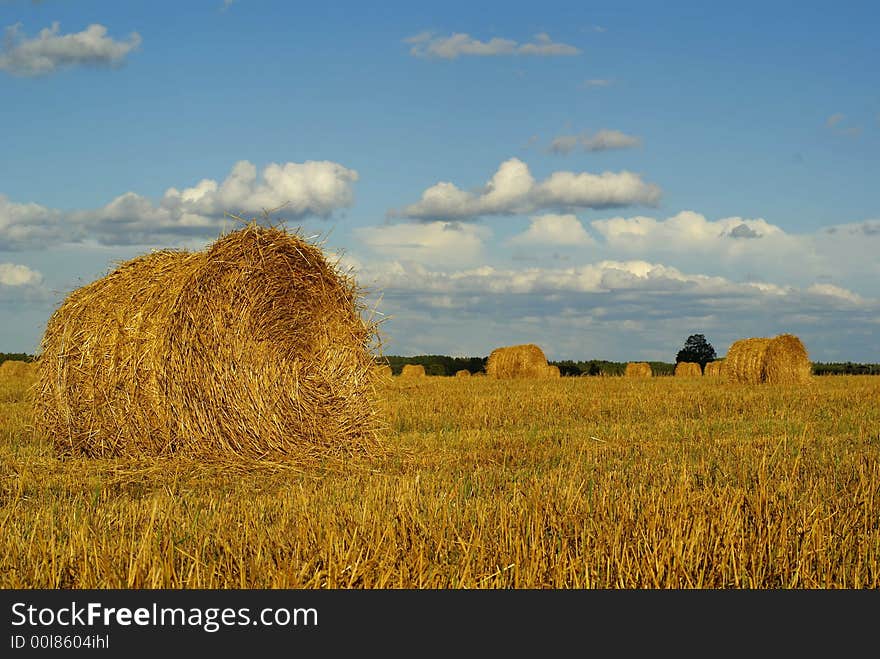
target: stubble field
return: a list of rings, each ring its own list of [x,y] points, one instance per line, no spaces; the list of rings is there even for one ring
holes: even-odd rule
[[[880,584],[880,378],[869,376],[818,377],[806,386],[728,385],[711,378],[571,378],[503,381],[486,378],[394,378],[383,393],[387,421],[386,454],[308,466],[247,462],[204,463],[174,458],[160,460],[58,459],[48,439],[31,436],[28,378],[0,381],[0,588],[877,588]]]

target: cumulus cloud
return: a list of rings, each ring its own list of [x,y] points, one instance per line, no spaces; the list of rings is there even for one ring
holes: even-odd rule
[[[4,261],[0,266],[0,303],[20,305],[34,302],[43,303],[48,300],[49,295],[44,284],[43,275],[38,271],[24,265]],[[5,325],[13,325],[13,322]]]
[[[430,335],[436,353],[454,345],[467,354],[486,354],[495,345],[520,342],[536,342],[545,347],[552,358],[659,359],[671,362],[684,337],[695,331],[704,331],[722,355],[733,340],[746,336],[764,336],[790,330],[800,335],[809,347],[821,342],[829,352],[850,344],[839,333],[841,318],[845,315],[848,327],[867,332],[874,326],[879,308],[878,301],[865,299],[843,288],[818,285],[803,288],[763,282],[738,282],[722,277],[686,272],[672,266],[639,260],[621,261],[606,260],[567,268],[497,268],[488,265],[461,269],[434,269],[419,263],[388,262],[363,266],[357,277],[382,294],[382,311],[391,315],[392,331],[397,337]],[[389,348],[406,355],[407,339]]]
[[[42,274],[26,266],[6,262],[8,263],[0,263],[0,286],[13,287],[31,286],[40,284],[42,281]]]
[[[690,268],[738,277],[745,273],[756,273],[757,278],[784,281],[803,286],[818,277],[867,291],[872,290],[880,273],[880,261],[875,257],[880,249],[880,221],[874,220],[830,226],[808,233],[791,233],[761,218],[728,217],[713,221],[694,211],[683,211],[665,219],[642,216],[609,218],[591,221],[590,226],[598,237],[601,249],[614,258],[633,257],[657,259]]]
[[[450,182],[440,182],[424,191],[419,202],[389,214],[425,220],[448,219],[469,219],[483,215],[507,215],[554,209],[559,210],[582,208],[604,208],[637,204],[654,205],[659,200],[660,190],[658,186],[644,182],[639,175],[626,171],[595,174],[563,171],[555,172],[543,181],[537,182],[524,162],[516,158],[511,158],[501,164],[496,172],[483,188],[475,192],[464,191]]]
[[[398,263],[369,272],[377,283],[386,287],[435,293],[500,294],[597,293],[606,293],[638,290],[655,293],[667,291],[688,291],[709,295],[743,293],[780,296],[791,289],[765,284],[732,282],[722,277],[684,273],[674,267],[643,261],[605,261],[565,268],[539,268],[508,269],[486,266],[456,271],[433,271],[421,265]]]
[[[449,36],[436,36],[430,32],[423,32],[404,39],[405,43],[411,44],[410,54],[417,57],[455,59],[461,56],[487,56],[520,55],[545,56],[567,56],[576,55],[581,52],[578,48],[564,43],[554,42],[547,33],[536,34],[532,42],[520,43],[514,40],[496,37],[486,41],[479,40],[466,33],[454,33]]]
[[[532,217],[530,226],[525,232],[518,234],[509,240],[509,244],[521,246],[540,245],[575,246],[595,245],[595,241],[589,234],[574,214],[547,214]]]
[[[0,54],[0,69],[16,76],[37,76],[51,74],[61,69],[81,65],[120,65],[126,56],[140,46],[142,39],[137,32],[132,32],[126,40],[115,40],[107,35],[107,28],[100,24],[92,24],[79,33],[61,34],[59,22],[53,22],[51,27],[42,29],[37,36],[29,39],[20,33],[21,24],[17,23],[6,28],[3,50]]]
[[[202,237],[214,235],[228,223],[227,214],[240,215],[246,218],[262,217],[263,211],[277,210],[287,220],[297,220],[309,216],[328,218],[337,210],[351,205],[353,198],[352,186],[358,179],[357,172],[330,161],[309,161],[302,163],[269,164],[258,174],[256,166],[247,161],[239,161],[223,182],[205,178],[187,189],[169,188],[158,203],[134,192],[126,192],[99,208],[63,212],[32,204],[16,204],[0,194],[0,249],[10,250],[64,243],[95,242],[114,245],[150,244],[183,237]]]
[[[697,248],[705,248],[708,244],[724,245],[726,250],[733,251],[742,249],[742,238],[759,239],[785,238],[786,234],[782,229],[762,219],[748,219],[732,217],[711,221],[701,214],[691,211],[683,211],[664,220],[658,220],[651,217],[637,216],[628,218],[618,217],[593,221],[591,225],[605,240],[609,246],[630,250],[659,249],[671,251],[691,250]]]
[[[492,234],[490,229],[476,225],[453,222],[436,221],[428,223],[404,223],[354,229],[354,235],[373,252],[387,258],[431,265],[459,265],[477,262],[484,257],[484,243]]]
[[[567,154],[577,148],[590,152],[597,152],[609,150],[633,148],[641,145],[640,138],[616,130],[600,130],[594,134],[566,135],[557,136],[551,143],[549,148],[552,153],[561,154]]]
[[[862,305],[865,301],[863,297],[853,292],[841,287],[832,284],[822,283],[817,283],[810,286],[806,291],[814,295],[828,297],[858,305]]]
[[[67,232],[67,228],[63,224],[62,212],[41,206],[35,203],[15,203],[11,201],[4,195],[0,194],[0,251],[10,251],[22,249],[32,246],[38,246],[61,241]]]

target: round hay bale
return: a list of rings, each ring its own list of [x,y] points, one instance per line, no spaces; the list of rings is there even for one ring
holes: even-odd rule
[[[426,377],[426,372],[424,366],[420,364],[405,364],[402,369],[401,373],[401,377]]]
[[[15,378],[27,377],[33,374],[35,370],[34,365],[30,362],[18,360],[4,360],[0,366],[0,377]]]
[[[534,344],[517,345],[497,348],[490,353],[486,365],[486,371],[489,376],[497,378],[548,378],[548,364],[545,356],[541,348]]]
[[[379,364],[377,367],[377,372],[379,377],[383,380],[390,380],[393,375],[392,367],[388,364]]]
[[[801,341],[797,336],[790,334],[781,334],[772,339],[766,350],[764,367],[765,381],[771,384],[799,384],[811,381],[812,365],[806,349]]]
[[[771,339],[767,338],[746,338],[734,342],[728,351],[721,369],[722,376],[727,382],[736,383],[758,384],[765,381],[766,377],[764,362],[765,353]]]
[[[457,371],[456,370],[455,377],[470,377],[471,375],[470,371],[466,369],[461,369]]]
[[[781,334],[772,339],[768,338],[751,338],[738,340],[731,345],[722,367],[722,375],[727,382],[756,384],[760,383],[783,384],[805,383],[810,381],[812,367],[806,350],[799,338],[790,334]]]
[[[553,378],[557,378],[561,377],[561,372],[558,366],[554,365],[548,365],[547,374],[548,372],[548,377]]]
[[[375,338],[375,325],[362,319],[363,306],[355,281],[326,260],[320,247],[282,229],[261,227],[253,223],[220,238],[202,251],[162,250],[127,261],[104,277],[71,293],[51,316],[42,341],[35,421],[36,429],[52,439],[60,453],[100,456],[184,454],[214,457],[229,455],[258,458],[269,455],[309,456],[368,451],[378,447],[377,369],[370,348]]]
[[[646,362],[631,362],[626,365],[624,376],[627,377],[652,377],[653,373],[650,365]]]
[[[675,377],[695,377],[702,376],[702,371],[699,363],[689,362],[678,362],[675,367],[674,374]]]
[[[707,362],[704,371],[704,376],[709,377],[720,377],[722,365],[724,360],[716,360],[711,362]]]

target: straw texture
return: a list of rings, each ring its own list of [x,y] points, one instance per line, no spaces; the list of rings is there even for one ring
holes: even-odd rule
[[[104,277],[71,293],[49,319],[41,346],[38,390],[35,402],[37,431],[51,437],[59,453],[98,456],[188,454],[207,456],[310,456],[367,451],[378,446],[377,374],[370,348],[375,339],[375,326],[363,320],[359,292],[353,278],[338,272],[325,258],[320,247],[282,229],[250,224],[198,252],[162,250],[127,261]]]

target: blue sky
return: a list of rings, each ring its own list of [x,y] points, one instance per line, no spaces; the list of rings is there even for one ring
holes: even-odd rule
[[[158,247],[201,247],[231,225],[224,212],[256,215],[267,203],[290,202],[276,217],[324,238],[327,249],[341,254],[387,319],[382,325],[386,353],[484,355],[500,344],[538,342],[551,359],[672,359],[689,333],[704,333],[721,355],[736,338],[795,332],[816,361],[880,361],[880,211],[876,199],[880,170],[880,54],[877,3],[738,3],[728,6],[691,2],[382,4],[342,3],[323,7],[255,0],[173,3],[0,0],[0,119],[4,124],[0,176],[0,351],[35,351],[49,315],[67,292],[105,273],[113,263]]]

